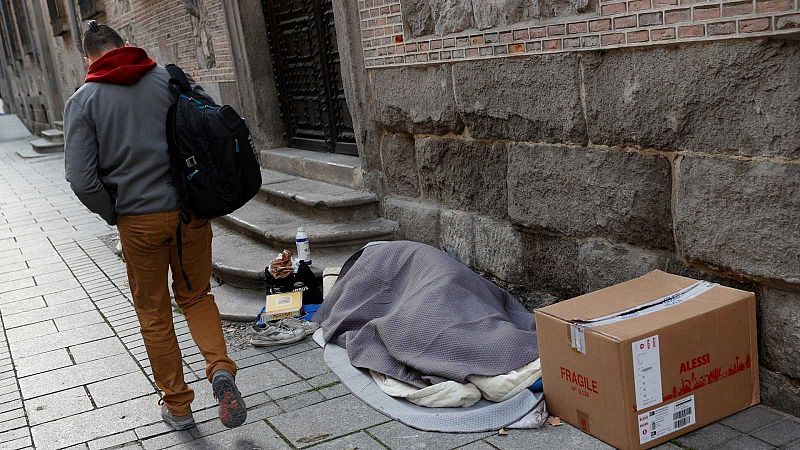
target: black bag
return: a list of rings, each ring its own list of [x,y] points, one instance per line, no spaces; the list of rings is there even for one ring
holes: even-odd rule
[[[173,182],[178,190],[181,219],[177,228],[177,249],[183,278],[188,288],[192,289],[190,280],[183,268],[182,235],[181,223],[189,223],[192,217],[208,220],[226,215],[240,208],[257,194],[262,184],[260,165],[251,141],[249,130],[243,118],[230,105],[219,106],[206,97],[195,93],[184,72],[173,63],[165,67],[170,75],[169,86],[175,97],[175,103],[170,106],[167,115],[166,131]]]
[[[176,102],[169,108],[167,118],[167,134],[173,178],[179,192],[182,216],[186,224],[190,219],[189,214],[200,219],[212,219],[226,215],[238,209],[254,197],[261,187],[262,182],[259,162],[251,142],[249,130],[243,118],[230,105],[218,106],[204,96],[196,95],[185,74],[179,67],[172,64],[165,67],[170,75],[170,86],[176,97]]]

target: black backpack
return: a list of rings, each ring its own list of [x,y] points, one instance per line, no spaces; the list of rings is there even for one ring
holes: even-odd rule
[[[219,106],[209,99],[194,92],[184,72],[175,64],[165,66],[170,75],[170,88],[175,95],[175,103],[168,109],[166,131],[173,180],[178,191],[181,214],[177,234],[178,255],[182,266],[182,242],[181,223],[188,223],[192,217],[208,220],[226,215],[238,209],[254,197],[261,187],[262,181],[259,162],[252,144],[249,131],[244,119],[229,105]],[[192,289],[188,277],[181,266],[182,273],[187,286]]]

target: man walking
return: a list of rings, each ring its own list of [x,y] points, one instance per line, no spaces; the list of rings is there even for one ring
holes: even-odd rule
[[[189,287],[181,275],[176,230],[179,221],[178,194],[171,178],[166,131],[166,112],[174,100],[167,70],[148,57],[143,49],[130,46],[110,27],[91,21],[83,37],[84,54],[90,66],[84,85],[67,101],[64,117],[66,178],[82,203],[109,223],[118,227],[136,312],[156,383],[163,393],[161,401],[163,420],[179,431],[195,426],[190,406],[195,394],[185,383],[180,351],[174,330],[168,284],[168,268],[172,267],[173,276],[172,287],[176,302],[185,316],[193,338],[205,358],[207,375],[219,404],[220,419],[227,428],[241,425],[246,417],[246,407],[234,382],[236,366],[227,354],[218,309],[210,292],[212,230],[209,221],[195,220],[182,227],[183,266],[191,282]],[[196,95],[204,95],[202,88],[194,85]]]

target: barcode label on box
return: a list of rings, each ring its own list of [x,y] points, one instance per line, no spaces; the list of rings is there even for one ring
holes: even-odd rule
[[[693,395],[655,409],[646,413],[640,414],[638,419],[640,444],[644,444],[650,441],[661,438],[681,429],[695,424],[696,420],[696,416],[694,396]]]
[[[636,399],[637,411],[659,404],[663,401],[660,361],[660,346],[658,334],[632,343],[633,371]]]

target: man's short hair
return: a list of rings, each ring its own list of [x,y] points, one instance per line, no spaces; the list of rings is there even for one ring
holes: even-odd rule
[[[90,21],[86,30],[83,35],[83,45],[84,55],[89,56],[91,55],[96,56],[110,50],[124,46],[124,41],[118,33],[114,29],[107,25],[100,25],[95,21]]]

